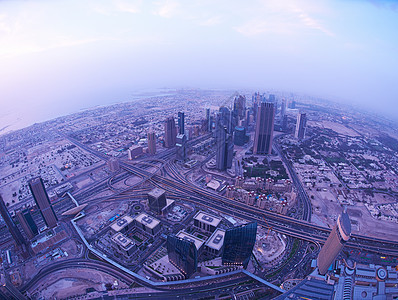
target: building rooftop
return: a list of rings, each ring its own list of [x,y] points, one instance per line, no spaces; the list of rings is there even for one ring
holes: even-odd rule
[[[151,216],[150,216],[145,213],[141,213],[134,219],[138,222],[151,229],[155,228],[160,222],[160,221]]]
[[[134,246],[134,242],[130,239],[121,233],[117,233],[112,237],[112,241],[113,241],[117,244],[126,249],[132,246]]]
[[[149,196],[151,196],[155,198],[159,198],[161,196],[165,193],[165,190],[159,188],[155,188],[149,192],[148,195]]]
[[[133,220],[134,219],[127,215],[126,215],[119,218],[114,222],[111,224],[110,228],[116,232],[118,232],[121,230],[133,221]]]
[[[221,218],[199,211],[195,216],[194,219],[207,224],[217,227],[221,221]]]
[[[343,239],[346,241],[348,240],[351,234],[351,223],[348,215],[345,211],[339,216],[338,221],[338,226],[342,235]]]
[[[206,242],[206,246],[213,249],[218,250],[216,251],[220,250],[223,245],[224,242],[225,230],[221,229],[217,228]]]
[[[180,238],[188,240],[194,242],[197,249],[198,250],[200,249],[205,242],[205,241],[198,238],[192,235],[185,232],[185,231],[182,230],[178,232],[176,236]]]

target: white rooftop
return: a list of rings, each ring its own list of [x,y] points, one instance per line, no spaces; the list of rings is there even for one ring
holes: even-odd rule
[[[207,241],[205,245],[210,248],[217,250],[217,251],[220,250],[223,245],[224,242],[225,230],[217,228],[210,237]]]
[[[188,240],[194,242],[197,249],[198,250],[200,249],[205,242],[205,241],[198,238],[182,230],[178,232],[176,236],[180,238]]]
[[[148,215],[144,213],[141,213],[134,219],[138,222],[151,229],[155,228],[160,222],[160,221],[151,216]]]
[[[134,242],[130,239],[121,233],[116,233],[112,238],[113,241],[118,244],[124,248],[126,248],[130,245],[133,246],[134,244]]]
[[[127,215],[126,215],[119,218],[110,225],[111,229],[112,229],[117,232],[118,232],[132,222],[133,220],[134,219]]]
[[[194,218],[195,219],[201,222],[217,227],[221,221],[221,218],[214,216],[204,212],[201,211],[197,213]]]

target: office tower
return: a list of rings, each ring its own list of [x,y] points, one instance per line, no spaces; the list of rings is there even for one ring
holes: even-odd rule
[[[23,211],[18,211],[17,213],[17,217],[20,223],[22,228],[29,240],[32,240],[38,233],[38,229],[28,209]]]
[[[0,299],[15,300],[20,300],[27,299],[27,297],[22,294],[11,282],[8,277],[8,276],[10,276],[3,271],[0,274]]]
[[[296,107],[296,101],[295,100],[291,100],[290,104],[290,108],[293,109],[297,108]]]
[[[165,191],[159,188],[155,188],[149,192],[148,195],[148,204],[151,210],[155,211],[156,213],[160,214],[162,210],[167,204],[166,195],[165,196]]]
[[[246,130],[246,128],[242,126],[237,126],[235,127],[234,138],[234,144],[239,146],[243,146],[247,141]]]
[[[185,134],[178,134],[176,140],[176,149],[177,147],[176,156],[177,160],[181,161],[185,161],[187,158],[186,139],[186,138]]]
[[[0,196],[0,213],[8,228],[17,246],[27,245],[26,244],[26,242],[24,238],[16,225],[12,219],[11,215],[10,214],[1,195]]]
[[[306,130],[306,124],[307,122],[306,113],[298,113],[297,118],[297,120],[295,132],[295,138],[299,139],[300,140],[304,138]]]
[[[120,167],[119,160],[115,157],[113,157],[109,159],[107,164],[109,169],[112,173],[116,173],[120,171]]]
[[[216,124],[218,121],[218,123],[227,128],[227,132],[230,133],[232,133],[232,126],[233,120],[231,111],[226,107],[222,106],[219,110],[218,119],[216,120]],[[217,128],[217,123],[216,126]]]
[[[148,149],[148,153],[152,155],[154,155],[156,152],[156,136],[154,132],[153,131],[149,131],[147,135]]]
[[[286,99],[282,99],[281,112],[281,119],[283,120],[284,117],[286,113],[286,108],[287,102],[286,104]]]
[[[288,116],[286,115],[284,115],[282,121],[282,131],[286,132],[288,128]]]
[[[246,97],[241,95],[234,97],[234,106],[233,113],[235,118],[239,120],[245,118],[246,104]]]
[[[194,242],[188,239],[181,238],[174,235],[167,235],[167,251],[170,263],[171,263],[178,269],[188,278],[194,273],[196,272],[197,268],[198,258],[197,249]]]
[[[184,112],[178,112],[178,128],[179,132],[177,133],[181,134],[185,134],[185,119]]]
[[[175,146],[176,140],[176,136],[177,132],[176,130],[175,121],[173,117],[167,117],[165,121],[165,129],[164,144],[166,148],[171,148]]]
[[[51,204],[47,193],[45,189],[43,181],[39,176],[35,178],[31,179],[28,183],[32,194],[37,206],[39,209],[45,223],[47,227],[52,228],[56,226],[58,220]]]
[[[276,98],[274,94],[270,94],[269,97],[269,102],[271,103],[275,103],[276,102]]]
[[[274,126],[274,115],[275,117],[274,104],[272,103],[262,102],[259,107],[257,120],[256,123],[256,128],[254,140],[253,153],[256,154],[271,154],[272,150],[272,146]]]
[[[211,117],[210,112],[210,108],[207,108],[206,111],[206,117],[207,131],[210,132],[212,131]]]
[[[228,133],[227,127],[222,124],[222,115],[219,115],[218,118],[215,132],[216,136],[216,168],[219,170],[225,170],[231,168],[232,164],[233,154],[233,147],[232,134]]]
[[[328,269],[332,264],[336,258],[339,254],[345,243],[349,240],[351,233],[351,225],[349,217],[345,210],[338,218],[337,223],[332,230],[321,250],[318,256],[317,264],[320,275],[325,275]]]
[[[224,241],[224,250],[222,256],[222,261],[223,265],[240,265],[246,268],[248,264],[256,241],[257,223],[252,221],[251,223],[228,229],[225,234]]]

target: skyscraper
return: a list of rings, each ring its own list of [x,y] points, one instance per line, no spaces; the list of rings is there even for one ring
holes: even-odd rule
[[[170,262],[177,268],[188,278],[194,273],[196,272],[197,268],[197,262],[198,258],[197,249],[194,242],[190,240],[181,238],[174,235],[167,235],[167,251]]]
[[[31,179],[28,183],[32,194],[37,206],[39,209],[42,216],[47,227],[52,228],[56,226],[58,220],[51,204],[47,193],[42,180],[39,176],[35,178]]]
[[[8,228],[17,246],[27,245],[26,244],[26,242],[24,238],[12,219],[1,195],[0,196],[0,213]]]
[[[176,148],[177,146],[176,156],[177,160],[181,161],[185,161],[187,157],[186,141],[186,137],[185,134],[178,134],[176,140]]]
[[[281,119],[283,120],[284,117],[286,113],[287,104],[286,99],[282,99],[281,110]]]
[[[299,139],[300,140],[304,138],[306,130],[306,124],[307,122],[306,113],[298,113],[297,118],[297,120],[295,132],[295,138]]]
[[[227,133],[232,133],[233,127],[233,120],[231,111],[226,107],[222,106],[219,110],[218,118],[216,121],[216,126],[217,128],[217,124],[221,125],[227,128]]]
[[[211,117],[210,112],[210,108],[207,108],[206,111],[206,117],[207,131],[210,132],[212,131]]]
[[[233,156],[233,147],[234,145],[232,139],[232,134],[229,134],[227,127],[223,123],[222,118],[222,114],[219,114],[216,123],[216,128],[215,132],[216,138],[216,168],[219,170],[225,170],[231,168],[232,164]]]
[[[179,134],[185,134],[185,119],[184,112],[178,112],[178,122]]]
[[[171,148],[175,146],[176,142],[176,136],[177,132],[176,130],[175,121],[173,117],[167,117],[165,121],[165,133],[164,140],[166,149],[167,148]]]
[[[345,210],[338,218],[337,223],[332,230],[321,250],[318,256],[317,264],[320,275],[325,275],[328,269],[334,261],[340,252],[344,245],[349,239],[351,234],[351,225],[349,217]]]
[[[233,113],[234,111],[234,117],[237,119],[241,119],[245,118],[246,104],[246,97],[241,95],[234,97],[234,108]]]
[[[253,153],[256,154],[271,154],[272,150],[272,146],[274,126],[274,115],[275,117],[274,104],[272,103],[262,102],[259,107],[257,119],[256,124],[256,128],[254,140]]]
[[[247,141],[246,131],[245,127],[241,126],[237,126],[235,127],[234,138],[234,144],[239,146],[243,146]]]
[[[151,210],[152,210],[159,214],[162,210],[167,204],[166,195],[165,196],[165,191],[159,188],[155,188],[148,193],[148,204]]]
[[[257,223],[252,221],[251,223],[228,229],[225,234],[224,241],[224,250],[222,256],[222,263],[225,265],[240,265],[246,268],[248,264],[256,241]]]
[[[26,235],[30,240],[34,238],[38,233],[38,229],[28,209],[23,211],[18,211],[17,213],[17,217],[20,223],[22,228]]]
[[[154,155],[156,152],[156,137],[155,132],[151,131],[147,133],[148,149],[148,153],[152,155]]]
[[[15,300],[27,299],[27,297],[22,294],[11,282],[8,277],[9,277],[9,274],[7,274],[3,271],[1,271],[0,276],[0,299]]]

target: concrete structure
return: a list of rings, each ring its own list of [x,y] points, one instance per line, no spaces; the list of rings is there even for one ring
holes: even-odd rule
[[[148,149],[148,153],[152,155],[156,154],[156,137],[155,132],[151,131],[149,133],[148,131],[147,137]]]
[[[205,245],[205,250],[209,253],[218,256],[221,254],[223,247],[225,232],[225,230],[218,228],[217,228],[206,242]]]
[[[128,159],[131,160],[139,156],[143,153],[143,147],[138,145],[133,145],[133,146],[129,148],[127,152],[128,152]]]
[[[317,265],[320,274],[325,275],[329,268],[336,258],[340,252],[344,245],[349,239],[351,234],[351,225],[350,220],[348,214],[344,211],[338,218],[337,223],[334,227],[325,243],[322,248],[318,256]]]
[[[112,236],[112,248],[118,253],[127,259],[130,258],[137,248],[136,244],[130,239],[121,233],[119,232]]]
[[[204,212],[200,211],[194,217],[194,226],[208,232],[214,232],[221,221],[221,218],[214,216]]]
[[[26,245],[26,241],[22,235],[18,228],[12,219],[1,195],[0,196],[0,213],[8,228],[17,246],[21,246]]]
[[[52,228],[56,226],[58,220],[51,204],[47,193],[45,189],[43,181],[39,176],[35,178],[30,180],[28,183],[30,189],[37,206],[39,209],[45,223],[47,227]]]
[[[174,147],[176,143],[176,139],[177,131],[174,118],[173,117],[170,117],[166,118],[164,127],[165,131],[164,136],[164,145],[166,148],[170,148]]]
[[[254,140],[253,153],[256,154],[271,154],[272,150],[273,135],[274,127],[274,120],[275,112],[273,103],[262,102],[259,107],[257,120],[256,123],[256,128]]]
[[[153,217],[145,213],[142,213],[137,216],[136,216],[135,220],[136,226],[151,234],[152,235],[154,235],[159,232],[161,225],[160,221]]]
[[[23,211],[18,211],[17,213],[17,217],[20,223],[22,228],[29,240],[33,239],[38,233],[38,229],[28,209]]]
[[[297,120],[295,132],[295,138],[300,140],[304,138],[305,136],[307,120],[306,113],[299,113],[297,116]]]
[[[128,231],[133,225],[133,218],[127,215],[123,215],[125,216],[120,217],[115,221],[110,226],[113,231],[117,233],[124,233]]]
[[[165,191],[159,188],[155,188],[149,192],[148,195],[148,204],[151,210],[156,212],[156,213],[160,214],[162,210],[167,204],[166,196]]]
[[[119,160],[115,157],[113,157],[108,160],[108,167],[110,171],[110,172],[115,173],[119,172],[120,170],[120,165]]]

